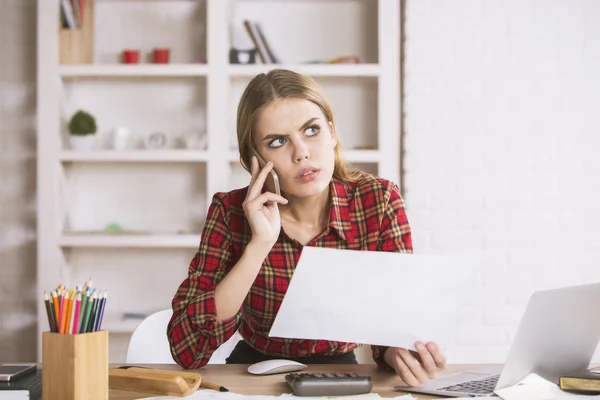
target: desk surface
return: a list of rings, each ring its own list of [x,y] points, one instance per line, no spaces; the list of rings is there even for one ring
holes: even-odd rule
[[[207,381],[224,386],[231,392],[250,395],[278,395],[290,392],[284,381],[285,374],[281,374],[262,376],[257,376],[247,373],[247,365],[228,365],[217,364],[206,366],[196,371]],[[360,365],[356,364],[342,365],[329,365],[311,365],[301,372],[353,372],[363,375],[371,376],[373,384],[372,393],[377,393],[383,397],[397,397],[406,394],[392,389],[398,385],[402,385],[401,379],[391,372],[385,371],[372,364]],[[111,390],[109,396],[109,400],[130,400],[145,397],[152,397],[157,395]],[[472,365],[454,365],[447,367],[443,374],[451,373],[476,367]],[[176,370],[181,369],[176,365],[146,365],[153,368]],[[434,399],[439,397],[412,394],[419,399]]]

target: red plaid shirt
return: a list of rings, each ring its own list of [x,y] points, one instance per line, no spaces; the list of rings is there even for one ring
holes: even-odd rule
[[[189,267],[189,275],[181,284],[172,302],[173,316],[168,326],[167,332],[172,354],[176,362],[184,368],[200,368],[208,362],[213,352],[238,330],[246,342],[263,353],[278,357],[301,357],[314,354],[333,355],[345,353],[356,348],[358,344],[319,340],[300,340],[269,337],[269,332],[287,289],[303,247],[300,243],[281,230],[278,240],[263,263],[262,267],[239,311],[234,317],[221,321],[216,318],[215,288],[240,258],[251,238],[251,231],[242,207],[248,188],[215,194],[209,209],[199,248]],[[358,182],[344,182],[334,179],[330,185],[331,203],[328,228],[311,242],[309,246],[377,251],[412,252],[411,234],[399,188],[391,182],[365,174]],[[384,367],[383,354],[386,348],[381,346],[372,346],[373,359]]]

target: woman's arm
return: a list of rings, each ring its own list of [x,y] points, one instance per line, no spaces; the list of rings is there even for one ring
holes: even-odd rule
[[[219,320],[228,320],[236,315],[256,278],[260,270],[262,263],[269,253],[271,246],[267,246],[256,243],[250,242],[245,249],[241,258],[217,287],[215,291],[216,305],[216,315]]]
[[[264,260],[277,240],[281,226],[277,203],[288,203],[283,197],[268,192],[261,193],[267,175],[273,167],[270,163],[260,171],[257,160],[252,159],[252,177],[243,206],[246,217],[252,231],[252,237],[239,260],[233,261],[230,225],[221,194],[215,196],[208,213],[199,249],[190,266],[188,277],[181,285],[172,303],[174,313],[167,330],[172,355],[176,362],[184,368],[199,368],[206,364],[215,350],[235,333],[239,324],[242,304],[258,274]]]
[[[216,308],[215,289],[231,267],[234,262],[233,258],[230,231],[226,223],[226,214],[223,202],[219,195],[215,195],[209,209],[199,248],[189,267],[188,276],[181,284],[172,302],[173,315],[168,325],[167,334],[173,358],[182,368],[198,368],[206,364],[215,350],[230,337],[234,334],[239,323],[240,312],[239,308],[228,318],[218,318]]]

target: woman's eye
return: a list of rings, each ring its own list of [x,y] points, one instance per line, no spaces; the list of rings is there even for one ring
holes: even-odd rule
[[[281,145],[285,144],[285,139],[283,138],[278,138],[276,139],[275,139],[269,143],[269,147],[273,148],[277,148],[283,146]]]
[[[305,131],[306,135],[309,136],[313,136],[318,134],[320,130],[320,127],[317,125],[310,125]]]

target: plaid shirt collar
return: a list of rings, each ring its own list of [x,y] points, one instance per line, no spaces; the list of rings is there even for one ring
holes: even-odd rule
[[[340,237],[350,243],[356,239],[356,235],[353,229],[352,223],[350,221],[350,210],[347,191],[348,188],[345,183],[333,177],[330,187],[331,199],[331,204],[329,220],[329,226],[335,229]]]

